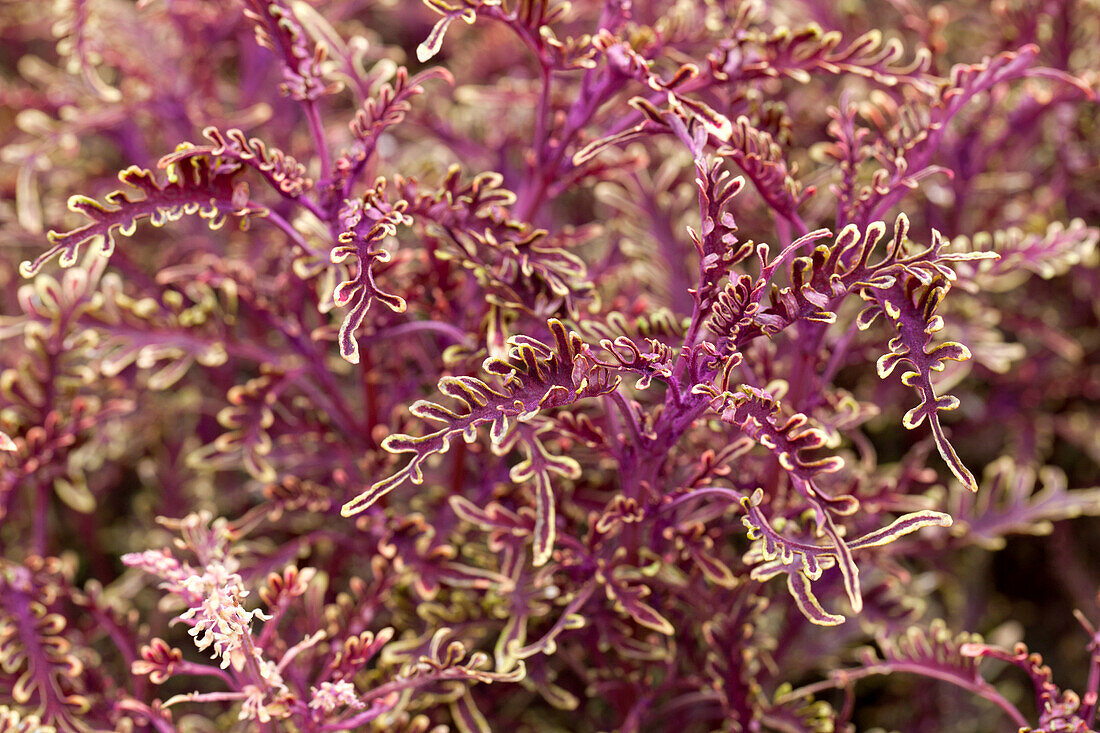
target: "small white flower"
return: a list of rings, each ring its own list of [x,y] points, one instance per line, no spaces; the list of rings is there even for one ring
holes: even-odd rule
[[[312,697],[308,706],[313,709],[320,709],[329,714],[340,707],[346,706],[356,709],[364,708],[365,704],[359,700],[358,695],[352,683],[346,680],[342,680],[334,683],[326,681],[321,684],[320,688],[314,687],[310,689]]]
[[[243,668],[243,651],[245,638],[251,634],[251,623],[254,618],[265,620],[271,617],[259,610],[247,611],[240,601],[248,594],[239,575],[229,572],[221,563],[211,563],[203,574],[186,578],[182,583],[184,590],[201,600],[179,616],[180,620],[192,622],[193,626],[188,633],[194,637],[198,650],[213,648],[213,658],[222,658],[221,666],[224,670],[231,664],[237,669]]]

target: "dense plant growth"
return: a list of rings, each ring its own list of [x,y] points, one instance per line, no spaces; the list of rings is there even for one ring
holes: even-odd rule
[[[1100,7],[1092,0],[859,1],[397,0],[67,0],[0,5],[0,731],[856,731],[1092,731],[1100,686],[1100,532],[1075,516],[1100,514],[1100,260],[1098,253]]]

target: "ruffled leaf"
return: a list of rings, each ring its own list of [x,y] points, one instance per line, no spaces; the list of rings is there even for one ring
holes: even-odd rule
[[[225,222],[227,214],[242,217],[265,215],[266,210],[252,205],[245,196],[243,201],[234,180],[239,167],[199,157],[165,165],[166,177],[164,182],[159,182],[151,171],[132,166],[119,173],[119,180],[128,187],[107,194],[104,205],[83,195],[69,198],[68,209],[86,217],[90,222],[66,233],[48,232],[51,248],[34,260],[21,263],[20,272],[24,277],[31,278],[53,257],[57,256],[62,267],[70,267],[76,263],[82,247],[90,244],[96,252],[108,258],[114,250],[116,233],[132,237],[140,220],[148,219],[157,228],[186,214],[198,214],[207,221],[211,229],[219,229]]]
[[[364,510],[387,493],[408,480],[418,484],[423,481],[422,465],[430,456],[447,452],[453,439],[459,435],[472,442],[480,425],[506,422],[511,419],[526,421],[544,409],[567,405],[584,398],[608,393],[617,386],[618,381],[611,372],[594,361],[576,333],[569,332],[560,321],[552,320],[547,324],[554,337],[553,347],[524,335],[510,338],[506,358],[488,358],[482,368],[500,379],[500,388],[472,378],[459,382],[443,380],[451,394],[460,404],[456,411],[424,400],[413,407],[414,414],[426,414],[445,425],[441,428],[419,437],[403,434],[390,435],[382,443],[383,448],[392,453],[414,453],[413,458],[398,472],[378,482],[343,506],[342,515],[351,516]],[[490,431],[501,436],[505,431],[495,425]]]

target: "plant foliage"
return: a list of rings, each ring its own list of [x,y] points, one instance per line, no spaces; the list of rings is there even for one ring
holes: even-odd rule
[[[1100,680],[1095,526],[1074,518],[1100,516],[1100,231],[1100,151],[1095,94],[1100,66],[1100,11],[1094,2],[925,2],[521,0],[139,2],[63,0],[0,5],[0,635],[0,731],[614,731],[957,732],[1009,729],[1047,733],[1094,731]]]

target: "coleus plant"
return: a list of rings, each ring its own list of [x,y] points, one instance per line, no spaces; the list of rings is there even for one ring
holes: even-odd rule
[[[536,1],[146,3],[76,0],[44,9],[14,2],[2,8],[4,114],[0,341],[0,730],[527,730],[844,731],[1093,730],[1100,679],[1096,569],[1062,520],[1100,513],[1098,277],[1096,71],[1100,66],[1100,9],[1081,3],[907,3]],[[1085,632],[1058,659],[1083,670],[1074,693],[1022,641],[1055,647],[1026,604],[995,584],[989,552],[1009,548],[1011,536],[1051,534],[1051,577],[1036,582],[1042,613],[1078,619]],[[1019,668],[1033,696],[995,665]]]

